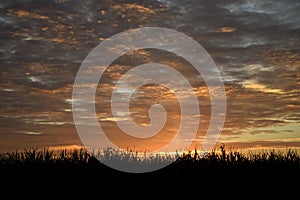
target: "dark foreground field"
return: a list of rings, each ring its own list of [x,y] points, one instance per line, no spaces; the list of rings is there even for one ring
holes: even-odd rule
[[[299,198],[300,174],[300,155],[295,151],[290,151],[283,153],[273,151],[257,154],[244,154],[233,151],[226,151],[223,147],[219,153],[212,152],[201,158],[193,152],[180,157],[177,161],[162,169],[154,172],[133,174],[117,171],[107,167],[84,150],[64,151],[57,152],[32,150],[16,152],[2,153],[0,157],[0,164],[1,196],[9,195],[9,199],[16,197],[32,199],[44,199],[79,198],[113,199],[118,196],[124,199],[150,199],[173,198],[183,199],[290,199]]]

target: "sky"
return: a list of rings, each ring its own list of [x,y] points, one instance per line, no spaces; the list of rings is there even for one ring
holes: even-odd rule
[[[90,51],[107,38],[126,30],[145,27],[164,27],[186,34],[202,45],[212,58],[221,72],[225,87],[227,100],[226,118],[222,134],[217,145],[223,143],[232,148],[291,148],[300,147],[300,34],[300,2],[296,0],[227,0],[158,0],[148,1],[126,0],[89,0],[85,1],[75,0],[0,0],[0,74],[0,150],[20,149],[34,147],[52,147],[59,146],[80,147],[82,143],[75,127],[72,112],[72,92],[76,74],[81,64]],[[208,91],[204,81],[185,60],[173,54],[158,50],[144,49],[123,55],[113,62],[105,72],[97,88],[95,106],[99,123],[113,142],[122,146],[135,146],[157,148],[167,144],[176,133],[180,117],[180,109],[173,92],[160,85],[145,85],[137,90],[131,101],[131,116],[137,124],[149,124],[148,108],[154,103],[161,103],[169,113],[165,126],[159,135],[145,140],[133,138],[121,133],[115,121],[130,120],[120,115],[114,118],[111,111],[110,102],[111,94],[116,82],[125,73],[136,66],[150,62],[162,63],[176,69],[188,79],[198,99],[201,112],[199,129],[192,146],[199,147],[206,133],[211,113],[211,105]]]

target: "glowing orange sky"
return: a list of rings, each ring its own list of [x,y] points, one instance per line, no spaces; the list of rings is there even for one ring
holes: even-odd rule
[[[219,142],[240,148],[261,147],[300,147],[299,115],[300,111],[300,74],[299,5],[292,0],[279,2],[275,4],[270,1],[257,2],[253,1],[216,1],[216,3],[198,3],[194,1],[133,1],[122,3],[115,1],[38,1],[34,2],[25,0],[21,2],[0,2],[1,39],[0,55],[1,59],[0,100],[1,107],[0,116],[0,150],[33,147],[76,145],[82,145],[74,126],[71,107],[73,83],[78,69],[85,56],[100,42],[115,34],[128,29],[149,26],[167,27],[187,34],[204,46],[219,67],[224,80],[228,104],[225,126]],[[97,117],[112,140],[122,146],[133,146],[143,149],[157,148],[167,143],[177,130],[180,110],[174,94],[163,87],[150,85],[139,89],[132,99],[131,105],[132,117],[137,123],[144,124],[150,123],[146,111],[153,102],[163,103],[168,112],[168,120],[161,134],[144,141],[133,139],[121,133],[115,125],[115,120],[128,120],[121,117],[113,118],[110,109],[110,98],[115,82],[128,70],[143,63],[156,62],[170,66],[182,73],[189,81],[199,101],[201,118],[198,134],[192,146],[200,147],[203,137],[206,133],[210,116],[210,101],[206,85],[185,60],[170,53],[152,50],[142,50],[122,56],[114,62],[105,73],[98,86],[96,100]]]

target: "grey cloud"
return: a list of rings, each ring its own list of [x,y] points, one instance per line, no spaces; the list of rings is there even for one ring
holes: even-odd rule
[[[87,54],[101,41],[115,34],[128,29],[147,26],[154,26],[165,27],[181,31],[197,40],[208,52],[220,67],[228,91],[228,113],[225,130],[227,134],[234,133],[239,134],[249,127],[262,127],[299,121],[299,66],[300,3],[296,0],[261,1],[235,0],[224,1],[196,0],[128,1],[83,1],[77,0],[63,1],[23,0],[21,1],[0,1],[0,25],[1,29],[0,66],[0,104],[3,108],[0,113],[2,125],[1,133],[7,136],[8,132],[20,131],[48,133],[50,139],[60,138],[55,142],[62,144],[64,136],[71,142],[74,135],[64,135],[63,131],[76,133],[72,124],[71,106],[67,100],[71,99],[72,85],[80,64]],[[126,71],[137,65],[152,61],[172,66],[177,69],[190,80],[192,85],[196,88],[205,85],[185,61],[173,55],[159,51],[145,51],[130,55],[126,55],[118,59],[103,76],[103,88],[98,88],[98,102],[106,101],[105,107],[98,106],[100,112],[108,113],[110,93],[115,81]],[[245,81],[251,81],[269,89],[279,89],[282,94],[270,93],[244,87]],[[210,106],[206,95],[199,96],[203,109],[204,120],[208,119]],[[168,94],[162,92],[160,96],[169,98]],[[18,132],[16,137],[25,138],[22,134]],[[55,125],[55,122],[67,123],[62,125]],[[52,129],[59,133],[51,133],[48,129]],[[33,120],[41,120],[39,125]],[[46,116],[39,116],[42,112]],[[174,104],[168,104],[170,108]],[[30,141],[39,142],[35,139]],[[73,140],[78,142],[78,138]]]

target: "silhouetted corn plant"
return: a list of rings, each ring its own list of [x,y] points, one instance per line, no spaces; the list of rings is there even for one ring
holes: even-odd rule
[[[126,163],[134,163],[143,164],[158,163],[174,161],[174,158],[177,158],[175,163],[179,164],[186,163],[209,163],[224,163],[227,165],[253,164],[258,163],[278,165],[283,164],[300,165],[300,157],[296,150],[289,149],[285,154],[281,152],[273,150],[267,152],[253,153],[249,150],[248,154],[239,152],[235,150],[226,150],[225,145],[221,145],[219,154],[217,151],[213,150],[201,157],[197,150],[187,152],[182,154],[178,159],[179,154],[175,156],[168,154],[163,155],[159,154],[153,155],[140,154],[136,151],[131,150],[129,151],[123,151],[110,148],[105,150],[95,151],[91,153],[83,149],[67,151],[66,149],[55,151],[51,151],[45,148],[44,150],[30,149],[22,151],[18,150],[14,152],[6,152],[0,154],[0,163],[2,166],[7,165],[13,165],[46,164],[58,164],[83,165],[87,164],[91,161],[94,162],[96,157],[101,161],[106,161],[111,160],[120,161]]]

